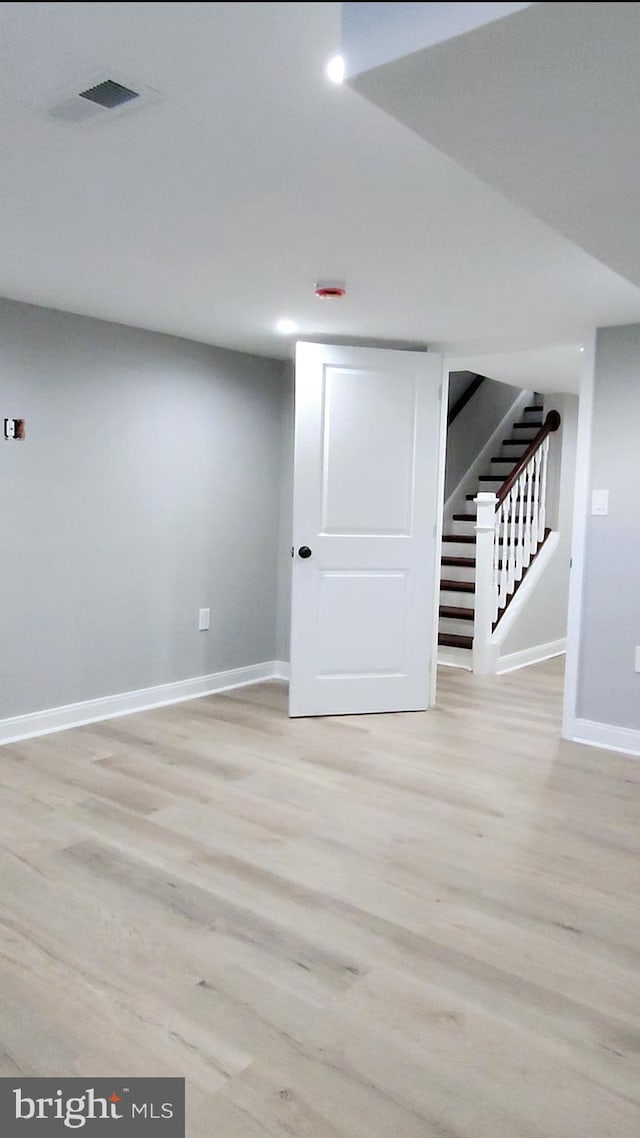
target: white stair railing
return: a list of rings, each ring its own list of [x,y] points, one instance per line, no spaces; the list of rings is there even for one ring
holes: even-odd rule
[[[492,624],[497,621],[530,564],[544,538],[546,513],[546,483],[549,443],[548,435],[522,470],[503,499],[496,495],[493,560],[494,566]]]
[[[474,672],[485,673],[493,671],[491,639],[494,628],[521,580],[545,539],[546,533],[546,509],[547,475],[550,434],[558,429],[561,420],[558,412],[550,411],[544,424],[496,495],[492,493],[478,493],[475,499],[476,511],[476,566],[473,665]]]

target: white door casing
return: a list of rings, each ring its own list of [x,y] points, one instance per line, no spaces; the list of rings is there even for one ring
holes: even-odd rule
[[[425,709],[431,702],[430,672],[435,664],[434,610],[439,552],[437,548],[441,435],[442,357],[430,353],[298,343],[296,353],[293,549],[290,703],[290,716],[349,714]],[[298,551],[305,546],[311,549],[310,557],[301,558]]]

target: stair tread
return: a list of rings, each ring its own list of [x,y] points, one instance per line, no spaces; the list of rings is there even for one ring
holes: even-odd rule
[[[520,421],[514,423],[513,426],[515,428],[535,428],[540,429],[543,425],[542,421],[528,422],[530,421]]]
[[[441,558],[441,564],[443,565],[470,568],[474,568],[476,564],[476,559],[473,557],[460,556],[454,555],[443,555]]]
[[[489,474],[487,475],[481,475],[477,478],[479,482],[494,481],[501,482],[505,480],[505,476],[503,474],[499,474],[493,475]]]
[[[535,404],[524,407],[524,412],[537,412],[541,413],[544,409],[543,405]]]
[[[526,447],[528,444],[526,440],[502,439],[502,445],[518,446],[522,447]]]
[[[439,605],[439,615],[442,617],[464,620],[473,621],[475,614],[473,609],[458,606],[446,605]]]
[[[460,581],[441,577],[440,586],[441,591],[461,592],[470,593],[475,593],[475,581],[471,582],[467,581]]]
[[[470,636],[448,633],[439,633],[438,638],[438,644],[442,646],[454,647],[466,649],[471,649],[473,644],[473,638]]]
[[[442,541],[453,542],[459,542],[465,544],[477,544],[477,538],[465,535],[443,535]],[[519,544],[519,538],[515,537],[513,541],[509,537],[509,544]],[[498,538],[499,544],[504,544],[503,538]]]
[[[475,501],[476,494],[472,494],[474,493],[465,495],[465,499],[470,502]],[[512,500],[518,503],[524,500],[520,496]],[[532,505],[531,499],[529,499],[529,504]],[[525,501],[528,499],[524,499]]]
[[[476,521],[476,515],[467,513],[458,513],[452,515],[452,520],[457,521]]]
[[[465,494],[465,500],[470,502],[475,500],[477,493]],[[521,497],[518,497],[512,500],[519,502],[523,500]],[[531,505],[531,498],[530,500],[529,499]]]
[[[511,464],[514,468],[516,464],[513,457],[507,457],[493,456],[490,461],[495,463],[508,464]]]

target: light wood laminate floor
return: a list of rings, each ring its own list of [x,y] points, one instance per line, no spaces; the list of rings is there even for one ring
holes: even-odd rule
[[[0,1074],[101,1076],[184,1075],[187,1079],[188,1138],[638,1138],[640,1134],[640,762],[559,740],[562,661],[556,660],[495,679],[442,669],[438,709],[430,713],[288,721],[284,685],[265,684],[5,747],[0,750],[1,1021]]]

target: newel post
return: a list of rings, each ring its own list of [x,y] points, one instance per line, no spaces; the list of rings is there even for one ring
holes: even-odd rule
[[[476,553],[475,608],[473,651],[473,672],[480,674],[489,674],[495,670],[491,641],[492,627],[496,617],[497,597],[494,558],[497,496],[493,493],[479,492],[474,500],[476,507]]]

